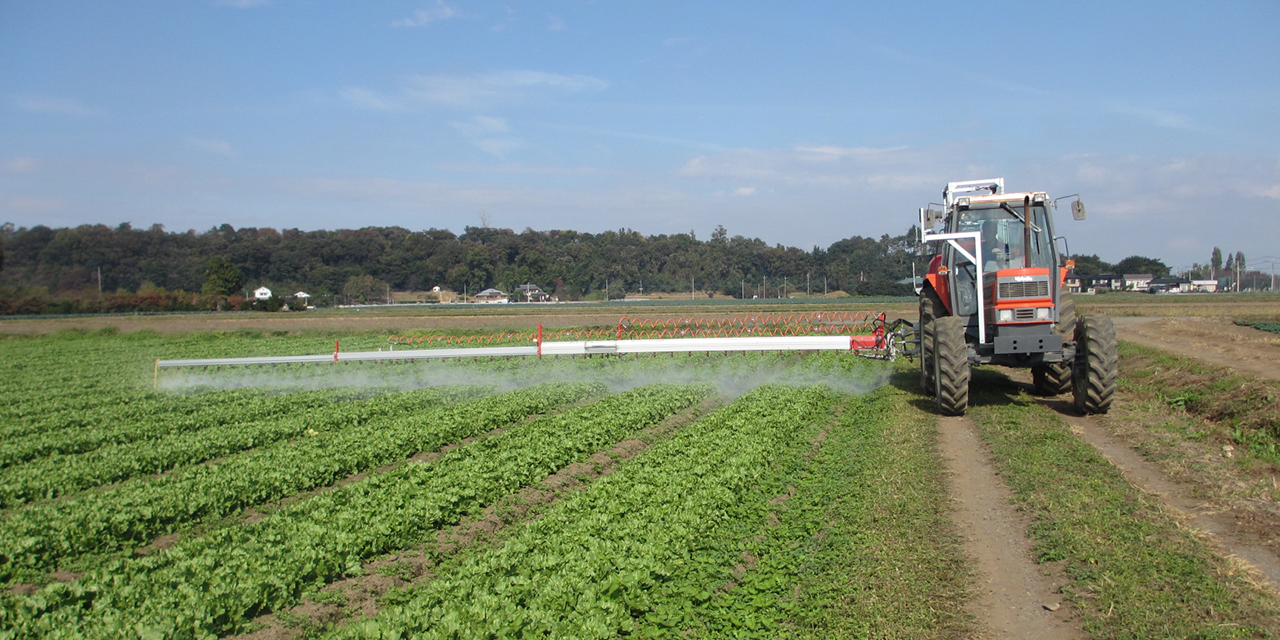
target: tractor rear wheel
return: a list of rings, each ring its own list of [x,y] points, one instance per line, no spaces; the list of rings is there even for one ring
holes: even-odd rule
[[[955,315],[935,319],[933,366],[934,393],[938,409],[943,415],[956,416],[963,415],[967,409],[971,371],[968,355],[964,319]]]
[[[1073,374],[1074,392],[1074,404],[1082,414],[1102,414],[1109,410],[1117,388],[1118,368],[1118,345],[1114,326],[1110,318],[1103,316],[1087,315],[1079,318],[1075,330],[1076,352]]]
[[[919,299],[919,314],[918,335],[920,347],[921,375],[921,388],[926,393],[931,395],[934,391],[933,372],[934,364],[933,360],[934,346],[934,329],[938,311],[941,306],[940,300],[931,288],[927,288],[921,292]]]
[[[1041,363],[1032,367],[1033,386],[1034,394],[1046,396],[1055,396],[1065,393],[1072,388],[1072,375],[1073,367],[1071,362]],[[1077,321],[1074,299],[1066,294],[1062,294],[1058,307],[1059,319],[1053,330],[1066,341],[1073,340]]]

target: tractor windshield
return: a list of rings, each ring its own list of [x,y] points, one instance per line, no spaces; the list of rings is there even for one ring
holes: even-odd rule
[[[1021,207],[996,204],[989,207],[964,209],[960,211],[956,231],[981,231],[983,272],[987,272],[1005,269],[1034,267],[1053,268],[1053,258],[1046,213],[1043,206],[1031,206],[1029,225],[1024,223]],[[958,254],[956,260],[964,260]]]

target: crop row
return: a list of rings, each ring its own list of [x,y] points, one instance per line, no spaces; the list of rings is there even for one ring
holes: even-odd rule
[[[79,414],[74,425],[59,421],[57,427],[35,425],[39,430],[22,437],[12,437],[0,443],[0,469],[45,456],[86,452],[103,446],[120,445],[235,423],[251,422],[296,413],[339,402],[370,398],[377,391],[367,390],[326,390],[271,394],[253,390],[216,391],[186,396],[172,396],[144,401],[122,399],[121,403],[128,411],[111,408]],[[76,464],[71,460],[62,459],[55,465]],[[8,506],[4,500],[0,506]]]
[[[269,410],[267,417],[243,423],[224,420],[219,425],[154,439],[106,446],[81,454],[52,456],[0,471],[0,507],[9,508],[35,500],[53,498],[83,489],[166,471],[292,438],[360,425],[381,417],[458,401],[481,394],[485,389],[477,387],[436,387],[410,392],[390,393],[361,402],[339,402],[350,394],[343,392],[306,393],[295,410],[283,416]]]
[[[780,459],[809,444],[801,434],[829,414],[834,395],[820,387],[801,389],[772,386],[756,389],[727,408],[684,429],[520,530],[500,548],[465,558],[452,571],[400,596],[401,603],[368,620],[351,624],[334,635],[346,638],[568,637],[607,638],[630,634],[649,612],[660,609],[663,599],[704,601],[731,580],[734,563],[741,563],[742,538],[722,534],[743,526],[765,528],[773,499],[787,491],[773,471]]]
[[[308,422],[316,431],[295,442],[281,442],[210,464],[191,467],[174,474],[131,482],[64,500],[32,505],[0,521],[0,580],[28,579],[87,554],[111,553],[147,543],[155,537],[196,522],[233,514],[246,507],[263,504],[327,484],[351,474],[366,471],[588,396],[604,392],[598,385],[579,384],[523,390],[452,407],[440,404],[442,393],[430,390],[392,394],[399,400],[388,404],[376,415],[357,421],[348,414],[336,421],[315,416]]]
[[[615,396],[559,414],[547,416],[445,453],[434,462],[408,464],[287,506],[256,523],[218,529],[205,536],[188,539],[155,556],[118,561],[71,584],[51,584],[30,597],[12,596],[1,616],[2,627],[17,635],[63,637],[142,635],[177,638],[202,637],[241,630],[255,614],[296,604],[301,593],[359,568],[362,560],[422,542],[431,532],[546,476],[550,473],[698,401],[710,392],[707,386],[654,385]]]

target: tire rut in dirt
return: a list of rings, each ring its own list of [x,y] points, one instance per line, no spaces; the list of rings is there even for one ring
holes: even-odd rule
[[[962,417],[946,417],[939,421],[939,447],[950,476],[955,521],[965,540],[965,552],[974,562],[977,575],[970,610],[986,633],[979,637],[1014,638],[1072,639],[1084,637],[1065,605],[1061,605],[1059,586],[1055,580],[1045,576],[1033,561],[1032,544],[1025,534],[1026,524],[1010,504],[1010,491],[1000,480],[970,420]]]

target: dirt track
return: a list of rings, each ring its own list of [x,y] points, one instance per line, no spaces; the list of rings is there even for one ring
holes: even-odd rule
[[[1184,355],[1215,365],[1234,369],[1242,374],[1280,381],[1280,336],[1249,327],[1236,325],[1228,318],[1189,317],[1185,318],[1123,317],[1114,319],[1120,339]]]

